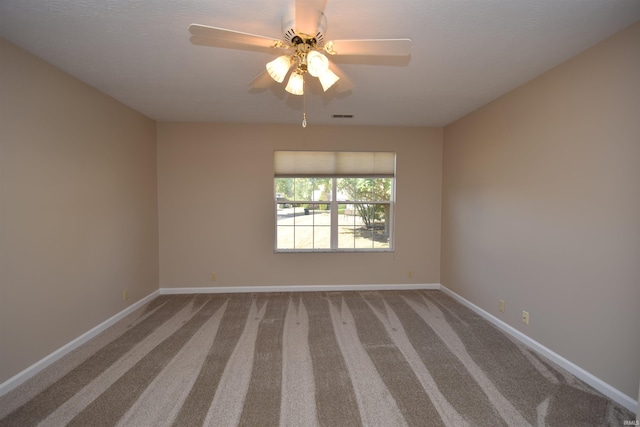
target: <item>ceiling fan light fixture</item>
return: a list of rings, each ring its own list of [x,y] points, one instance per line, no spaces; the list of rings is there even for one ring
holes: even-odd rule
[[[270,62],[266,64],[266,68],[269,75],[277,82],[282,83],[287,73],[291,66],[292,62],[291,58],[289,56],[283,55]]]
[[[318,51],[314,50],[309,52],[307,56],[307,66],[309,74],[315,77],[319,77],[328,71],[329,66],[329,62],[326,56]]]
[[[304,79],[302,74],[296,70],[291,75],[285,88],[286,91],[294,95],[303,95],[304,91]]]
[[[334,72],[329,69],[327,69],[325,73],[318,77],[322,86],[323,90],[325,92],[331,87],[339,80],[339,76],[337,76]]]

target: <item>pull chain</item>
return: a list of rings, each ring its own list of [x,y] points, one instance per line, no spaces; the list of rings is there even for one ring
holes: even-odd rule
[[[307,124],[306,115],[306,91],[304,91],[304,79],[303,81],[303,116],[302,127],[305,128],[306,128]]]

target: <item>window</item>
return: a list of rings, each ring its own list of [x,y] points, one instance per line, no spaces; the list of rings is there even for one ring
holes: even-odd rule
[[[275,163],[274,193],[276,212],[276,251],[288,252],[329,251],[393,251],[393,217],[395,177],[395,153],[385,152],[331,152],[275,151]]]

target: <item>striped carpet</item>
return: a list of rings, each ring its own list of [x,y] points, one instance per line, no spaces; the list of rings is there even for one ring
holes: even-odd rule
[[[359,426],[525,426],[620,425],[636,417],[558,367],[514,341],[473,312],[440,291],[385,291],[377,292],[334,292],[182,295],[160,296],[0,399],[0,426],[201,426]]]

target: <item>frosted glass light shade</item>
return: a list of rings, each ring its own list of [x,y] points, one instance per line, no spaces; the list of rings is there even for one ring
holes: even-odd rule
[[[325,73],[318,77],[322,86],[324,92],[325,91],[326,91],[336,83],[339,79],[339,77],[333,72],[329,69],[327,69]]]
[[[329,62],[325,55],[315,50],[310,52],[307,56],[307,65],[309,74],[315,77],[319,77],[327,71],[329,66]]]
[[[291,75],[285,88],[286,91],[294,95],[303,95],[304,91],[304,79],[302,74],[296,71],[294,71]]]
[[[290,57],[285,55],[286,56],[281,56],[270,62],[266,64],[266,68],[269,74],[276,82],[281,83],[284,79],[290,67],[292,62]]]

